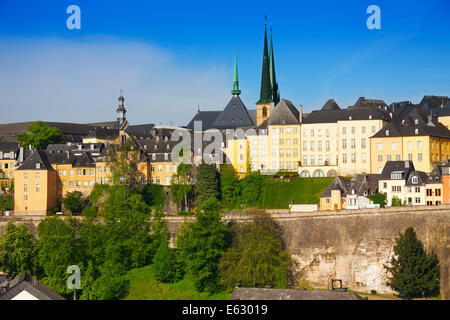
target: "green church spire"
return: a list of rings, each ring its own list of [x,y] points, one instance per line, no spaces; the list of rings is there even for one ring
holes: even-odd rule
[[[237,58],[235,54],[234,65],[234,73],[233,86],[233,90],[230,92],[234,95],[239,95],[241,92],[241,90],[239,90],[239,84],[238,73],[237,62]]]
[[[273,49],[272,32],[272,27],[270,27],[270,55],[269,59],[270,77],[271,86],[272,92],[271,91],[272,100],[275,104],[276,106],[280,100],[280,97],[278,88],[278,84],[276,80],[275,66]]]
[[[267,33],[267,22],[266,20],[265,25],[264,41],[263,58],[262,68],[261,85],[260,98],[257,104],[264,103],[268,103],[272,102],[272,88],[270,78],[270,73],[269,56],[268,52]]]

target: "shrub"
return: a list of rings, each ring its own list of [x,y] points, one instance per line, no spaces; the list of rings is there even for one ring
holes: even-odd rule
[[[163,241],[158,249],[153,259],[153,269],[156,279],[163,282],[169,282],[171,283],[176,282],[182,279],[183,275],[182,265],[178,260],[173,249],[169,248],[168,243]]]

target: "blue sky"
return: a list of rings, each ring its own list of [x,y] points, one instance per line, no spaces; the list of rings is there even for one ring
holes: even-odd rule
[[[0,1],[0,97],[1,123],[37,120],[85,122],[114,120],[118,93],[123,88],[129,121],[133,123],[160,123],[184,125],[192,118],[199,104],[201,110],[221,110],[230,98],[234,52],[238,57],[241,97],[248,109],[254,109],[259,95],[265,13],[273,29],[276,67],[281,96],[309,111],[319,108],[331,97],[342,107],[350,106],[360,97],[383,99],[387,102],[410,100],[417,104],[424,94],[450,95],[450,0],[410,1],[401,0],[375,1],[174,1],[26,0]],[[66,8],[73,3],[81,8],[81,30],[68,30],[66,26]],[[381,30],[369,30],[366,26],[367,6],[377,4],[381,10]]]

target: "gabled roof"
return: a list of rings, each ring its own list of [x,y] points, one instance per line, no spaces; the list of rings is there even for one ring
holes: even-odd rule
[[[304,124],[311,123],[333,123],[338,121],[353,120],[373,120],[378,119],[388,121],[392,120],[389,116],[388,112],[382,109],[375,107],[360,107],[356,108],[352,108],[336,110],[329,110],[325,111],[321,110],[317,111],[312,111],[303,121]]]
[[[186,128],[190,130],[194,130],[194,122],[197,121],[201,121],[202,123],[202,131],[205,131],[211,128],[213,128],[213,124],[216,119],[220,115],[221,111],[198,111],[191,121],[187,124]]]
[[[156,126],[153,124],[145,124],[141,125],[131,125],[126,129],[125,130],[126,133],[133,136],[138,136],[138,137],[142,136],[144,136],[142,137],[149,136],[152,134],[154,126]]]
[[[441,105],[446,103],[450,100],[448,96],[443,96],[425,95],[422,99],[420,103],[419,102],[420,107],[427,111],[428,111],[429,108],[433,109],[437,109],[441,108]]]
[[[29,157],[27,157],[21,166],[17,169],[15,170],[43,170],[54,171],[54,170],[50,164],[50,163],[45,152],[46,151],[38,150],[34,150]],[[40,167],[36,169],[36,163],[40,163]]]
[[[119,135],[119,129],[109,129],[101,127],[94,127],[89,130],[89,131],[86,136],[88,138],[108,139],[116,139]]]
[[[346,178],[341,176],[337,176],[323,192],[319,197],[331,197],[331,190],[340,190],[342,196],[353,194],[353,190],[355,195],[363,196],[366,194],[374,194],[378,189],[379,174],[358,174],[351,178]]]
[[[299,111],[295,107],[290,101],[285,99],[281,99],[281,100],[273,110],[270,115],[268,121],[268,125],[282,125],[299,124]]]
[[[433,119],[431,123],[425,122],[421,116],[416,118],[410,118],[402,124],[396,122],[392,122],[387,125],[378,131],[372,138],[383,137],[389,137],[412,136],[429,136],[446,138],[450,138],[450,131],[442,124],[438,122]],[[418,124],[414,124],[416,119],[418,120]],[[389,131],[389,134],[386,133]]]
[[[338,104],[336,103],[334,99],[329,99],[324,105],[321,109],[323,111],[329,111],[336,110],[340,110],[340,108]]]
[[[247,109],[238,95],[233,95],[229,102],[225,108],[218,116],[212,125],[212,127],[220,130],[227,129],[234,129],[238,127],[249,126],[255,125],[254,124],[247,111]]]
[[[420,171],[412,171],[406,181],[406,185],[409,186],[418,186],[425,185],[428,179],[428,175],[424,172]],[[417,183],[413,183],[413,178],[417,178]]]
[[[385,107],[387,106],[385,102],[383,100],[373,99],[367,99],[364,97],[360,97],[355,103],[353,106],[354,108],[369,107],[374,107],[379,108],[381,105],[381,107]]]
[[[289,289],[279,289],[257,288],[241,288],[235,288],[230,299],[233,300],[365,300],[360,296],[351,292],[328,291],[322,290],[311,290]]]
[[[23,291],[27,292],[39,300],[65,300],[64,298],[55,292],[35,278],[31,276],[27,273],[22,273],[11,280],[7,280],[2,283],[3,288],[0,289],[0,300],[11,300]]]
[[[21,145],[17,142],[1,142],[0,140],[0,152],[7,153],[13,152],[15,153],[19,150],[20,146]]]
[[[410,172],[415,171],[415,169],[412,161],[387,161],[380,175],[380,180],[391,180],[391,173],[394,172],[402,172],[402,179],[406,180],[409,176]]]

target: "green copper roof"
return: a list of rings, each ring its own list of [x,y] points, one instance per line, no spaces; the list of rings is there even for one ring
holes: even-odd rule
[[[270,28],[270,55],[269,59],[270,73],[270,79],[272,92],[272,99],[276,106],[280,100],[280,97],[278,89],[278,84],[276,80],[275,66],[273,49],[272,32],[272,28]]]
[[[237,58],[235,54],[234,67],[234,73],[233,86],[233,90],[230,92],[234,95],[239,95],[241,92],[241,90],[239,90],[239,84],[238,73],[237,62]]]
[[[269,103],[273,102],[272,95],[272,88],[270,80],[270,70],[268,50],[267,37],[267,23],[265,23],[264,43],[262,68],[261,85],[260,98],[257,104],[262,103]]]

